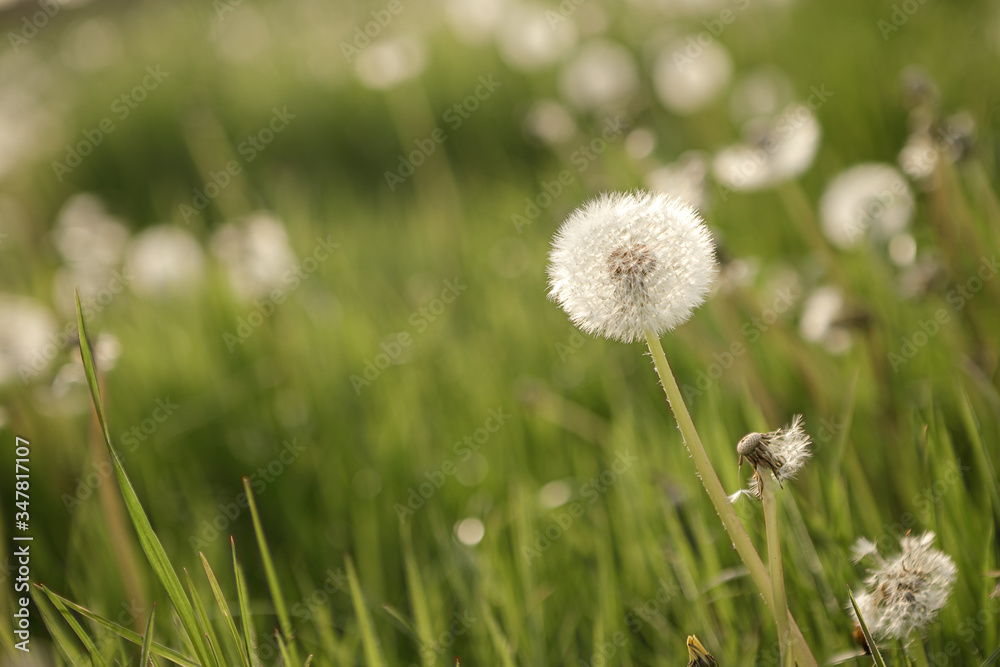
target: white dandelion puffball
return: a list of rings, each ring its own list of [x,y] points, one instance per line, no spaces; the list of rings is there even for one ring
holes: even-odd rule
[[[894,168],[888,164],[870,163],[855,166],[840,174],[829,184],[821,198],[819,206],[823,232],[832,243],[845,249],[856,245],[869,234],[883,242],[907,228],[913,213],[914,205],[913,195],[904,177]]]
[[[934,533],[929,532],[919,536],[907,536],[900,539],[901,554],[886,560],[878,552],[875,544],[862,538],[851,551],[857,560],[872,557],[877,567],[869,572],[864,593],[855,596],[867,624],[873,635],[904,640],[912,633],[925,627],[935,620],[938,612],[946,604],[957,577],[957,568],[951,557],[933,547]]]
[[[647,331],[659,336],[683,323],[704,300],[717,272],[714,243],[705,223],[694,208],[664,194],[639,191],[601,195],[573,212],[556,233],[548,267],[551,298],[565,310],[574,324],[584,331],[628,343],[645,338]]]

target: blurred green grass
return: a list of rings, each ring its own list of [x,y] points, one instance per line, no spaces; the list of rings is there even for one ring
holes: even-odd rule
[[[428,10],[408,7],[393,30],[426,24],[431,62],[422,77],[381,94],[359,85],[337,46],[373,6],[306,3],[245,5],[264,18],[272,36],[264,56],[243,65],[220,59],[211,34],[226,27],[209,4],[89,5],[63,13],[17,56],[43,62],[57,78],[68,142],[109,114],[111,101],[140,81],[147,65],[160,64],[171,75],[62,183],[55,179],[49,162],[62,158],[61,143],[8,178],[6,187],[27,211],[31,225],[0,246],[5,290],[50,301],[56,255],[48,234],[61,203],[77,191],[94,192],[135,229],[161,222],[184,223],[178,209],[281,107],[298,116],[189,227],[204,239],[223,221],[266,207],[285,222],[297,256],[312,254],[318,237],[330,235],[341,247],[231,354],[223,341],[253,309],[235,298],[216,266],[196,293],[157,303],[122,293],[89,326],[119,339],[122,359],[103,379],[113,439],[143,421],[163,398],[181,407],[124,461],[153,525],[176,566],[201,568],[190,542],[241,493],[240,479],[275,460],[287,439],[307,448],[256,496],[301,646],[321,664],[362,663],[358,621],[345,585],[329,593],[321,614],[295,615],[294,609],[353,557],[382,651],[391,665],[419,662],[419,643],[382,606],[415,616],[412,576],[423,584],[432,636],[447,633],[455,612],[478,619],[430,662],[496,663],[508,645],[513,664],[593,664],[596,649],[622,632],[626,641],[608,661],[629,665],[678,664],[686,635],[696,633],[724,664],[776,663],[774,628],[703,494],[642,349],[589,338],[563,362],[558,347],[579,339],[562,312],[546,301],[544,266],[549,238],[566,213],[597,190],[640,186],[644,171],[617,141],[519,234],[510,220],[570,163],[567,156],[525,140],[520,120],[530,100],[554,95],[554,73],[509,70],[491,46],[463,47]],[[801,411],[817,445],[815,461],[785,495],[789,605],[820,659],[852,647],[843,586],[859,587],[863,572],[848,557],[854,539],[932,530],[961,573],[952,599],[926,637],[931,657],[957,642],[960,664],[978,664],[997,647],[997,520],[997,416],[997,283],[989,282],[897,373],[886,356],[914,334],[998,247],[998,224],[974,169],[996,182],[997,21],[988,3],[927,3],[885,42],[876,28],[893,4],[852,2],[752,8],[720,36],[740,71],[773,62],[790,74],[800,98],[815,84],[835,93],[817,113],[824,132],[818,158],[800,182],[813,205],[832,176],[862,160],[893,163],[909,132],[898,76],[905,65],[920,63],[939,84],[942,110],[968,109],[978,124],[973,161],[955,167],[944,216],[934,216],[932,194],[920,193],[912,231],[921,250],[939,248],[944,277],[915,300],[899,296],[894,265],[874,248],[836,255],[848,304],[862,315],[850,349],[839,357],[801,339],[796,325],[806,293],[832,280],[774,192],[716,198],[704,212],[728,257],[758,259],[761,271],[749,284],[722,291],[664,343],[681,385],[692,384],[771,302],[784,269],[797,275],[798,302],[689,407],[725,486],[737,489],[734,443],[747,431],[776,428]],[[39,389],[71,355],[67,350],[36,385],[0,388],[10,419],[4,430],[33,439],[34,578],[94,611],[142,631],[152,601],[161,600],[156,636],[166,644],[178,638],[157,583],[140,567],[139,598],[124,582],[106,507],[96,492],[70,515],[62,500],[92,468],[92,435],[86,413],[53,414]],[[652,127],[664,162],[687,148],[717,150],[738,137],[721,101],[688,120],[661,110],[646,85],[627,111],[631,127]],[[404,528],[394,507],[454,455],[453,444],[476,431],[496,407],[513,415],[480,449],[483,480],[469,486],[450,476]],[[389,193],[383,175],[489,72],[504,83],[402,187]],[[88,75],[70,70],[60,61],[66,32],[83,17],[107,17],[119,27],[126,55],[114,66]],[[228,561],[230,533],[243,557],[259,634],[276,625],[245,511],[202,548],[218,573]],[[640,46],[655,28],[701,29],[698,18],[652,26],[642,14],[603,4],[613,36],[632,48],[646,82],[651,64]],[[587,508],[538,559],[524,553],[566,508],[545,509],[538,491],[560,479]],[[404,363],[390,366],[358,394],[349,381],[381,352],[380,343],[401,330],[415,334]],[[468,289],[420,334],[409,318],[456,276]],[[591,505],[584,486],[627,450],[641,459]],[[486,536],[472,548],[454,538],[456,522],[481,517]],[[604,118],[582,116],[571,149],[600,132]],[[744,522],[762,551],[761,512],[745,507]],[[412,533],[414,569],[405,569],[403,530]],[[4,485],[4,518],[13,499]]]

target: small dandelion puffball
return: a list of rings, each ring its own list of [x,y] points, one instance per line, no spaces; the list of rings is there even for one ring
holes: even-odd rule
[[[548,267],[551,298],[565,310],[575,325],[585,331],[628,343],[644,338],[647,331],[659,336],[683,323],[703,301],[717,272],[713,241],[705,224],[695,209],[664,194],[641,192],[602,195],[573,212],[556,233]]]
[[[744,495],[752,495],[761,499],[760,474],[761,467],[770,471],[780,486],[783,481],[793,478],[812,455],[810,436],[804,431],[802,415],[796,415],[790,426],[768,433],[751,433],[741,439],[737,446],[741,465],[744,458],[754,467],[754,474],[749,483],[749,491],[743,489],[729,496],[730,502],[734,502]]]
[[[950,556],[932,547],[935,533],[929,532],[917,537],[907,536],[900,539],[901,553],[893,558],[886,559],[879,555],[873,543],[862,538],[853,549],[855,557],[871,556],[876,566],[866,579],[866,592],[855,596],[869,629],[876,637],[906,639],[913,632],[929,625],[946,603],[957,577],[957,568]]]

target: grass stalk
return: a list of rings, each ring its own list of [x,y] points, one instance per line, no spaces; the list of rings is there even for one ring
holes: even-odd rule
[[[775,618],[779,643],[781,664],[785,666],[790,640],[788,626],[788,612],[780,545],[780,532],[778,518],[778,498],[775,492],[775,482],[768,471],[759,474],[762,496],[768,553],[769,569],[774,601]]]

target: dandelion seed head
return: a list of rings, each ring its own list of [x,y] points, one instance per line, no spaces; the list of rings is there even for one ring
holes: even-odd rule
[[[801,469],[812,455],[812,445],[810,437],[803,428],[803,415],[796,415],[790,426],[779,430],[771,434],[769,446],[774,455],[784,462],[779,470],[775,472],[775,476],[781,481],[794,478],[795,474]]]
[[[938,612],[946,603],[957,578],[957,568],[950,556],[933,547],[934,533],[928,532],[918,536],[907,536],[900,539],[901,553],[890,559],[877,558],[878,568],[870,570],[866,582],[866,592],[855,598],[870,630],[875,636],[905,639],[913,632],[925,627],[935,620]],[[859,540],[854,550],[874,548],[872,542]]]
[[[660,193],[637,192],[603,195],[577,209],[562,225],[554,238],[549,267],[550,297],[559,304],[581,330],[628,343],[643,338],[647,329],[658,336],[684,322],[703,301],[717,272],[717,267],[711,235],[695,208]]]

